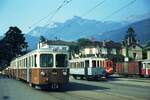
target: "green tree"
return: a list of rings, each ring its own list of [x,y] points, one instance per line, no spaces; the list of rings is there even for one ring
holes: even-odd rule
[[[79,46],[81,47],[86,45],[91,42],[89,39],[85,38],[81,38],[77,40]]]
[[[146,43],[144,47],[146,48],[150,48],[150,41],[146,42]]]
[[[44,36],[40,36],[40,42],[46,42],[46,38]]]
[[[126,38],[129,44],[128,45],[131,43],[136,43],[136,38],[135,40],[136,35],[134,29],[131,27],[129,27],[127,31],[127,35],[125,36],[125,40]]]
[[[2,52],[5,56],[4,58],[2,54],[2,56],[1,60],[5,60],[7,61],[7,65],[12,59],[13,58],[19,55],[20,55],[25,51],[22,51],[28,47],[27,42],[25,42],[25,38],[23,33],[22,35],[22,31],[17,27],[10,27],[9,29],[5,34],[5,36],[1,41],[2,46],[0,47],[1,51],[0,52]]]

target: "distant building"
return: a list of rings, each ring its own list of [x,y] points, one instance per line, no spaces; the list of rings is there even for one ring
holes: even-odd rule
[[[147,59],[150,60],[150,50],[148,50],[147,53]]]
[[[38,49],[43,48],[49,48],[56,51],[57,50],[63,50],[61,51],[65,50],[63,51],[69,51],[69,49],[68,42],[63,41],[59,40],[46,40],[44,41],[40,42],[42,41],[40,41],[37,46],[39,47],[37,47]]]
[[[134,60],[141,60],[143,57],[143,53],[142,55],[143,49],[142,47],[135,38],[134,30],[131,28],[129,28],[128,31],[127,36],[126,34],[122,44],[122,55],[126,57],[130,58]]]
[[[95,42],[92,42],[88,44],[87,45],[82,47],[81,49],[80,47],[80,52],[82,55],[83,56],[101,56],[99,57],[110,55],[115,55],[120,54],[121,44],[120,43],[116,43],[112,41],[105,41],[101,42],[97,41],[93,41]]]

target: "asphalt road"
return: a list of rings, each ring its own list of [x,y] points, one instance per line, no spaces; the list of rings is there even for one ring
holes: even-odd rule
[[[111,79],[108,81],[92,81],[78,80],[70,79],[70,83],[64,87],[65,88],[57,91],[49,90],[48,91],[42,90],[38,90],[31,87],[28,84],[17,80],[11,79],[5,78],[7,77],[0,76],[0,100],[150,100],[150,80],[130,79],[120,78],[122,79],[116,78],[118,79]]]

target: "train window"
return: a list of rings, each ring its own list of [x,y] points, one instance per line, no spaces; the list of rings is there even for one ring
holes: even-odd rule
[[[97,59],[97,67],[100,67],[99,61]]]
[[[67,65],[67,55],[65,54],[57,54],[56,57],[56,67],[66,67]]]
[[[96,60],[92,60],[92,67],[96,67]]]
[[[37,67],[36,59],[37,55],[34,55],[34,67]]]
[[[31,55],[31,67],[33,67],[33,59]]]
[[[73,67],[76,68],[76,64],[77,63],[73,62]]]
[[[40,67],[53,67],[53,55],[51,54],[41,54],[40,57]]]
[[[150,68],[150,63],[147,63],[147,68]]]
[[[84,68],[84,62],[81,62],[81,68]]]
[[[86,60],[85,63],[85,67],[89,67],[89,60]]]
[[[25,62],[26,60],[26,65],[25,65],[27,68],[27,58],[24,59],[26,59]]]
[[[25,67],[25,59],[23,59],[23,67]]]
[[[31,67],[31,57],[29,55],[29,67]]]
[[[34,67],[34,56],[32,56],[32,67]]]
[[[81,63],[77,62],[77,68],[80,68],[80,64]]]

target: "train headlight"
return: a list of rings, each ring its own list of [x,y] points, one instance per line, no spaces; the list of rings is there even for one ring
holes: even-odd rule
[[[63,75],[67,75],[67,72],[63,72]]]
[[[62,70],[63,75],[67,75],[67,70]]]
[[[41,74],[40,72],[41,76],[46,76],[46,73],[42,71],[41,70]]]

